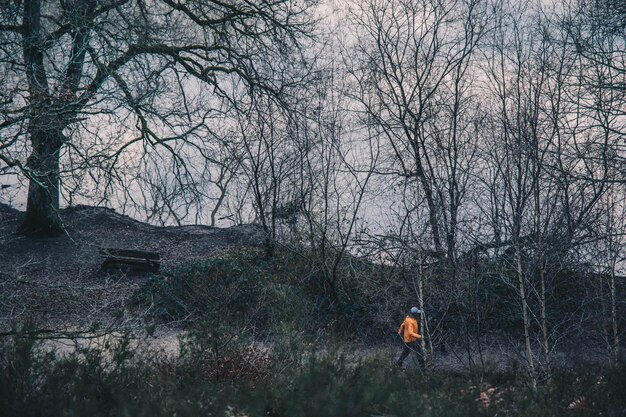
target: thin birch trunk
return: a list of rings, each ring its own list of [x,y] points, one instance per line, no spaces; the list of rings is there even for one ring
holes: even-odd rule
[[[546,293],[545,274],[546,276],[543,260],[540,271],[540,299],[541,309],[540,313],[541,317],[541,323],[543,342],[543,351],[545,363],[546,373],[549,380],[551,377],[551,366],[550,349],[548,325],[546,310]]]
[[[613,345],[612,350],[612,366],[616,366],[618,365],[620,350],[620,344],[618,324],[617,314],[616,291],[615,268],[614,270],[614,266],[611,270],[610,282],[611,310],[612,332]]]
[[[418,254],[418,266],[417,289],[418,300],[420,307],[420,320],[423,326],[422,333],[422,339],[420,339],[420,343],[423,355],[424,355],[424,366],[426,369],[429,365],[430,355],[432,352],[432,343],[429,330],[427,316],[425,310],[426,308],[424,298],[423,268],[421,250]],[[426,338],[428,338],[430,352],[426,348]]]
[[[536,391],[537,387],[537,380],[535,367],[530,336],[530,322],[528,312],[528,306],[526,294],[524,274],[523,272],[519,242],[516,245],[516,263],[518,279],[519,291],[522,307],[523,322],[526,354],[528,362],[532,388]]]

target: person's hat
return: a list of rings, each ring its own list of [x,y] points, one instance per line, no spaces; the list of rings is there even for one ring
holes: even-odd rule
[[[421,312],[417,307],[413,307],[410,309],[410,313],[416,315],[421,313]]]

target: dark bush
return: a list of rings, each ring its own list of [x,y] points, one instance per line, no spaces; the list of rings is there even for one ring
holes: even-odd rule
[[[199,327],[184,341],[180,356],[144,356],[133,350],[129,335],[117,336],[108,346],[81,348],[61,355],[45,347],[32,331],[20,331],[10,340],[3,340],[0,346],[0,416],[150,416],[268,416],[295,417],[318,416],[493,416],[497,415],[526,416],[601,415],[611,417],[623,416],[626,409],[626,374],[623,369],[605,370],[596,367],[556,373],[553,379],[534,390],[519,381],[497,380],[500,385],[491,385],[489,375],[481,385],[470,385],[466,376],[443,373],[422,373],[414,369],[401,371],[391,366],[391,358],[381,355],[372,355],[361,358],[359,353],[346,348],[314,352],[299,346],[297,362],[269,351],[257,351],[244,342],[231,341],[218,355],[213,349],[216,343],[225,343],[226,333],[209,334]]]
[[[194,322],[206,321],[225,326],[253,328],[257,335],[267,335],[289,322],[314,337],[322,331],[337,335],[355,337],[354,329],[359,329],[359,337],[372,339],[381,335],[382,329],[373,295],[378,294],[375,289],[364,290],[355,281],[356,277],[344,277],[345,286],[336,299],[311,282],[323,279],[316,276],[316,268],[305,259],[291,254],[278,252],[273,260],[267,261],[255,250],[241,250],[227,253],[220,257],[181,266],[154,276],[138,289],[131,298],[130,305],[150,311],[153,319],[162,322],[184,321],[193,326]]]

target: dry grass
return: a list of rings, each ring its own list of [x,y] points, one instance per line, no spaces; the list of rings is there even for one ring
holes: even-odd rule
[[[62,216],[67,228],[67,234],[52,238],[31,238],[15,234],[24,214],[0,204],[0,326],[5,330],[12,322],[30,318],[36,320],[41,326],[67,329],[87,326],[96,321],[106,324],[123,322],[127,324],[137,318],[126,317],[125,303],[128,298],[147,278],[147,274],[135,274],[130,271],[101,271],[102,260],[98,253],[98,247],[126,248],[158,252],[162,256],[164,268],[171,268],[179,264],[208,258],[233,248],[258,245],[261,240],[260,230],[252,225],[222,229],[203,226],[159,227],[142,223],[105,208],[79,207],[63,210]]]

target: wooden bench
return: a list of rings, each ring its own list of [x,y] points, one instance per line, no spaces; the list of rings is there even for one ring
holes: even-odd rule
[[[117,265],[118,266],[126,266],[135,269],[156,271],[160,268],[161,258],[158,253],[135,250],[104,248],[99,248],[99,252],[102,257],[104,257],[104,261],[102,265],[102,269],[107,269]]]

